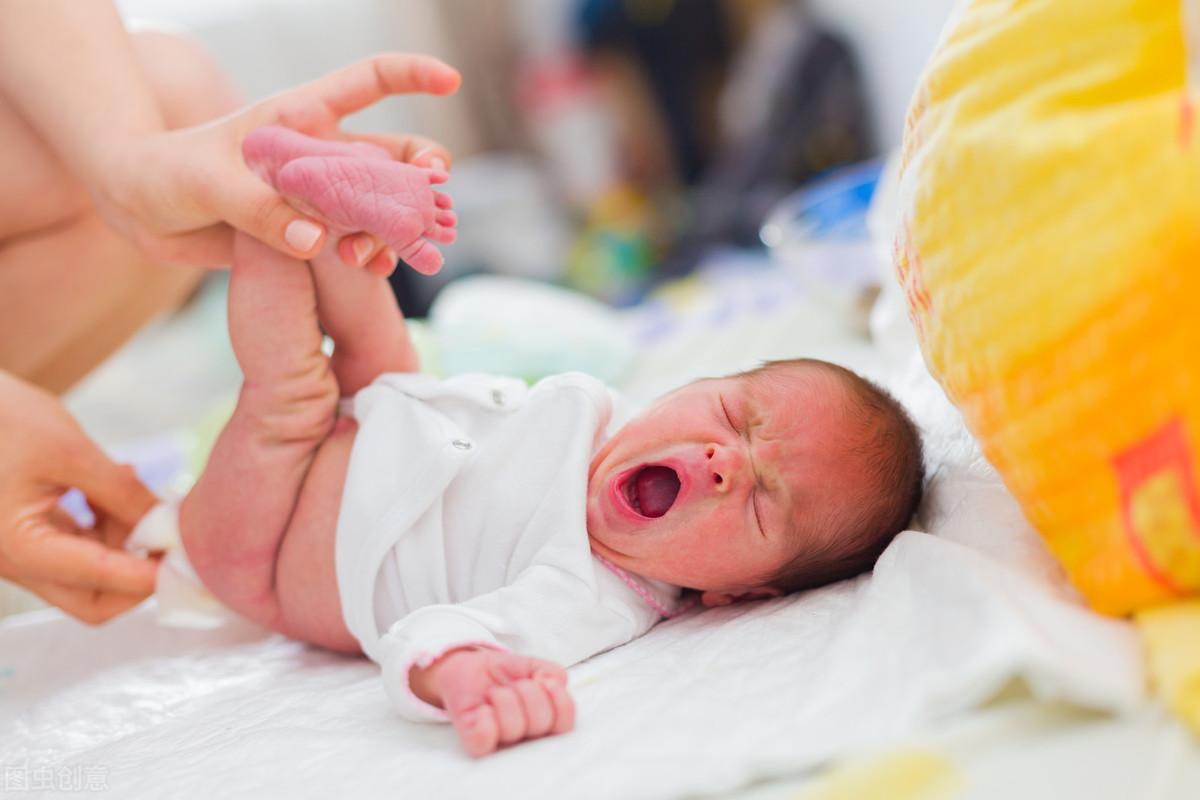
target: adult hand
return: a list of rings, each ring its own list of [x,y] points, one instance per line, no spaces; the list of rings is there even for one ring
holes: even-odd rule
[[[21,586],[86,623],[99,623],[137,604],[153,591],[157,563],[134,557],[119,549],[135,524],[155,502],[155,498],[134,475],[131,468],[115,464],[87,436],[55,397],[0,371],[0,515],[0,576]],[[83,492],[97,520],[91,528],[81,527],[57,504],[63,493],[74,486]]]
[[[322,250],[325,228],[295,209],[251,172],[242,161],[242,141],[251,130],[277,124],[322,139],[369,142],[385,148],[394,158],[421,166],[447,168],[450,154],[437,143],[419,136],[350,134],[339,130],[340,119],[388,96],[416,92],[447,96],[457,90],[461,80],[458,72],[437,59],[423,55],[387,54],[370,58],[207,125],[108,143],[109,151],[93,162],[103,165],[102,172],[92,176],[90,188],[99,211],[107,221],[155,261],[212,267],[227,266],[232,260],[234,229],[245,231],[284,254],[307,259]],[[348,248],[357,264],[371,262],[383,252],[382,242],[364,237]]]
[[[566,689],[567,674],[560,665],[545,660],[488,649],[458,649],[444,655],[427,668],[412,667],[409,685],[418,697],[445,709],[466,752],[475,759],[494,752],[499,746],[566,732],[574,726],[575,704]]]

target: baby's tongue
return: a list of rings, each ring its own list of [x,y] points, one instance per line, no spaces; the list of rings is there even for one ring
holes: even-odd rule
[[[680,482],[675,472],[670,468],[659,466],[650,466],[641,470],[634,478],[634,489],[641,512],[644,516],[655,518],[663,516],[671,507],[680,489]]]

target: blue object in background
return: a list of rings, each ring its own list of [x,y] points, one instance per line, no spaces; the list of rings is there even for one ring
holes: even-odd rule
[[[778,247],[786,241],[797,242],[816,240],[865,240],[869,238],[867,227],[867,215],[874,192],[884,168],[885,159],[879,158],[836,170],[818,179],[787,196],[774,209],[760,231],[760,239],[769,247]]]

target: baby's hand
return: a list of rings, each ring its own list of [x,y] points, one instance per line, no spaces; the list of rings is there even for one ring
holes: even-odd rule
[[[282,128],[262,128],[247,135],[242,147],[247,162],[266,182],[285,195],[298,208],[324,221],[337,235],[364,232],[379,237],[391,247],[413,268],[428,275],[439,270],[442,256],[429,242],[448,244],[454,240],[456,219],[450,198],[431,187],[449,180],[446,171],[423,168],[392,160],[387,150],[364,143],[325,142]]]
[[[465,750],[474,758],[489,754],[500,746],[568,731],[574,725],[574,702],[566,690],[567,674],[561,666],[548,661],[487,649],[462,649],[449,652],[427,668],[413,667],[410,684],[414,692],[428,702],[439,704],[446,710]]]

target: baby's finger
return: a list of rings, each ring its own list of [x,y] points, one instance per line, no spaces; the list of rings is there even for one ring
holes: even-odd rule
[[[538,660],[533,670],[531,670],[530,677],[541,681],[544,683],[549,683],[553,682],[565,687],[568,680],[568,675],[566,670],[559,664],[550,661]]]
[[[494,709],[499,732],[499,741],[503,744],[512,744],[525,738],[528,725],[524,709],[516,691],[512,686],[495,686],[487,691],[488,704]]]
[[[525,738],[538,738],[549,733],[555,723],[555,712],[550,695],[542,684],[533,680],[526,679],[516,682],[512,687],[523,705],[526,721]]]
[[[554,715],[554,721],[549,731],[549,735],[557,735],[569,731],[574,727],[575,719],[575,705],[573,699],[564,685],[556,681],[547,681],[542,684],[550,699]]]
[[[479,758],[495,751],[499,744],[499,730],[496,720],[495,712],[491,707],[483,705],[452,717],[452,723],[464,749],[473,758]]]

